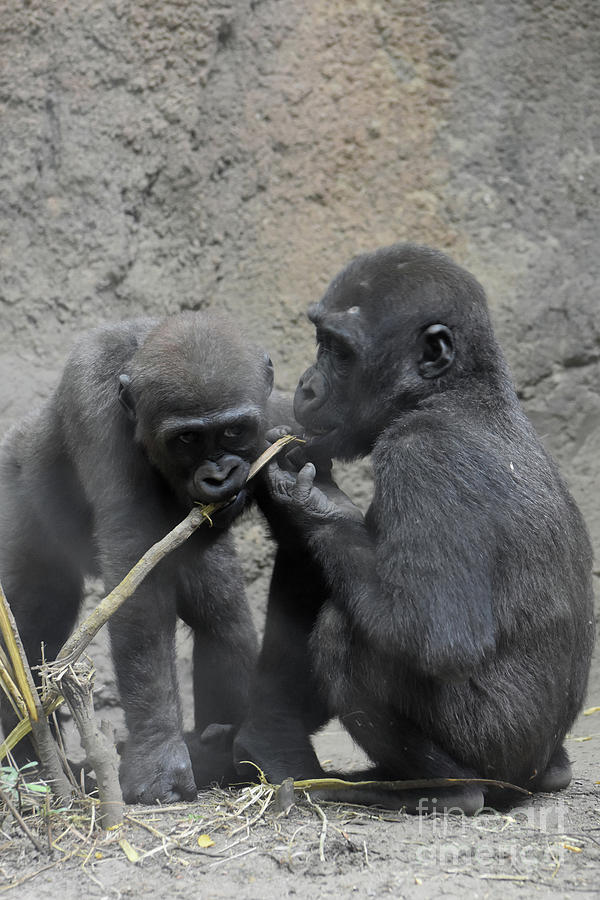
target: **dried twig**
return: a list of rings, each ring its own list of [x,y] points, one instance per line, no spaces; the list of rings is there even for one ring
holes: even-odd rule
[[[0,760],[2,760],[25,736],[31,732],[31,720],[27,716],[21,720],[6,737],[4,741],[0,744]],[[51,699],[48,699],[43,702],[44,713],[46,717],[50,716],[65,701],[61,694]],[[22,708],[25,710],[24,703]]]
[[[206,520],[201,508],[194,508],[186,518],[162,539],[151,547],[118,585],[102,600],[62,647],[55,662],[48,664],[47,673],[49,677],[57,678],[63,670],[78,659],[95,636],[108,620],[134,592],[145,578],[164,557],[182,544]]]
[[[15,819],[19,826],[27,837],[29,838],[37,850],[44,853],[44,848],[37,838],[29,828],[17,809],[12,802],[9,796],[0,788],[0,799]]]
[[[294,781],[294,790],[299,791],[306,791],[310,790],[339,792],[343,796],[344,791],[350,791],[374,788],[379,788],[389,791],[400,791],[427,788],[474,784],[487,785],[517,792],[525,796],[531,796],[531,792],[524,788],[514,784],[494,779],[478,778],[434,778],[384,781],[378,780],[349,781],[344,779],[324,777]]]
[[[95,771],[100,801],[99,820],[105,830],[122,823],[124,806],[119,780],[119,765],[118,756],[111,736],[98,726],[93,705],[93,667],[89,661],[77,663],[77,668],[69,667],[64,670],[60,679],[59,686],[72,712],[88,762]]]
[[[51,785],[54,793],[62,803],[70,803],[71,795],[70,784],[64,773],[57,748],[37,690],[29,666],[13,615],[0,583],[0,626],[9,654],[16,682],[28,711],[32,734],[38,756],[46,779]]]
[[[9,659],[3,648],[0,646],[0,685],[8,699],[15,713],[19,719],[27,716],[27,708],[16,683],[14,679],[14,672]],[[10,633],[10,628],[7,632]]]
[[[327,832],[328,820],[323,810],[315,801],[311,799],[310,795],[306,790],[305,796],[309,804],[314,808],[322,822],[322,826],[319,844],[319,855],[321,862],[325,861],[324,849]]]

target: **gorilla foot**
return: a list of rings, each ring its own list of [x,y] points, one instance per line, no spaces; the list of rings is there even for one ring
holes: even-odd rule
[[[306,731],[302,728],[295,729],[294,724],[286,723],[288,728],[287,737],[292,740],[281,740],[281,733],[278,742],[268,737],[268,730],[263,733],[253,728],[242,729],[234,741],[233,750],[234,763],[240,778],[251,781],[256,781],[260,770],[271,784],[280,784],[287,779],[321,778],[325,776]]]
[[[478,813],[485,805],[485,794],[478,785],[466,784],[445,788],[402,790],[387,790],[383,788],[350,788],[342,790],[324,790],[310,791],[310,796],[316,800],[379,807],[386,809],[400,810],[412,815],[449,814],[472,816]]]
[[[538,777],[534,779],[534,790],[541,792],[553,792],[563,790],[570,784],[572,777],[572,767],[566,751],[562,745],[553,755],[545,771]]]
[[[213,785],[226,786],[241,780],[233,764],[232,749],[235,730],[234,725],[214,723],[208,726],[200,733],[196,731],[185,732],[184,739],[190,756],[194,778],[197,789],[208,787]]]
[[[137,740],[130,738],[123,747],[119,774],[124,799],[127,804],[135,803],[152,804],[157,800],[165,803],[195,800],[197,795],[189,753],[184,740],[180,736],[161,740]]]

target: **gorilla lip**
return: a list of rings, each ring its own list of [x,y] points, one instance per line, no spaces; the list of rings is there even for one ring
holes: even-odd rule
[[[335,429],[319,429],[312,427],[306,430],[306,435],[308,439],[315,437],[321,437],[328,434],[332,433]]]

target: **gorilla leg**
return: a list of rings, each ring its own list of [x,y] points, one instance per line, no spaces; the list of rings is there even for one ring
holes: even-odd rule
[[[230,536],[224,535],[207,548],[203,554],[200,573],[196,558],[189,553],[180,580],[178,595],[178,614],[194,630],[193,670],[195,730],[184,735],[192,763],[197,788],[216,782],[227,783],[239,780],[232,761],[232,743],[236,731],[247,712],[249,686],[257,655],[257,640],[249,609],[245,601],[242,574]]]
[[[249,613],[240,621],[234,621],[242,610],[235,610],[236,616],[232,616],[230,635],[209,633],[205,630],[197,631],[194,636],[193,667],[195,729],[184,736],[190,755],[196,786],[200,788],[215,783],[228,784],[239,780],[232,759],[232,743],[237,728],[247,712],[251,668],[256,656],[256,642]]]
[[[255,770],[243,762],[250,761],[260,767],[270,781],[278,784],[288,777],[316,777],[324,775],[310,740],[310,735],[324,725],[331,716],[312,672],[309,641],[324,591],[319,571],[308,556],[288,552],[280,546],[277,553],[271,584],[267,616],[262,648],[252,686],[250,711],[234,742],[234,758],[238,771],[246,777],[255,778]]]
[[[209,725],[216,722],[230,723],[237,726],[244,718],[248,705],[248,692],[251,673],[250,660],[242,658],[241,652],[244,648],[232,641],[225,643],[226,635],[209,634],[205,632],[195,632],[194,639],[193,663],[194,705],[194,730],[201,732]],[[237,623],[231,622],[234,631]],[[245,623],[251,628],[251,622]],[[239,638],[239,631],[235,636]]]
[[[320,798],[361,804],[374,805],[416,813],[451,810],[472,815],[485,804],[483,786],[477,783],[449,785],[439,784],[440,779],[477,779],[482,774],[456,760],[411,718],[399,712],[397,705],[404,691],[408,695],[417,694],[418,684],[413,684],[397,671],[390,678],[384,668],[388,660],[373,659],[370,648],[356,631],[342,611],[327,604],[319,617],[312,643],[317,672],[323,683],[329,686],[332,706],[337,710],[341,722],[355,741],[373,761],[374,766],[367,771],[335,774],[340,778],[351,781],[433,781],[431,785],[407,789],[393,790],[384,786],[318,793]]]
[[[237,559],[231,537],[227,534],[215,532],[209,545],[204,547],[200,557],[192,541],[189,546],[180,548],[174,560],[174,570],[177,580],[177,614],[194,632],[193,666],[195,730],[201,732],[212,723],[239,724],[247,713],[249,684],[258,652],[256,635],[244,593],[243,573]]]
[[[389,709],[378,714],[370,704],[368,715],[353,713],[340,718],[353,738],[377,764],[373,769],[349,775],[339,775],[353,781],[364,780],[381,780],[385,781],[406,780],[475,779],[480,777],[475,771],[457,762],[445,750],[424,734],[415,723],[404,717],[396,717],[391,723]],[[423,814],[434,812],[457,812],[472,815],[485,805],[485,785],[474,784],[434,785],[417,788],[394,790],[376,787],[343,793],[333,792],[326,798],[320,793],[321,799],[335,799],[396,809],[404,808],[406,812]]]
[[[146,576],[135,592],[112,616],[108,624],[113,662],[128,733],[121,755],[119,775],[125,803],[151,803],[158,799],[164,802],[194,799],[196,794],[189,754],[182,735],[182,717],[176,667],[175,633],[176,629],[176,569],[169,558]],[[131,507],[136,513],[134,518],[129,509],[105,508],[100,512],[97,531],[102,573],[107,589],[113,588],[161,535],[153,518],[155,511],[149,502],[146,507],[141,499]]]

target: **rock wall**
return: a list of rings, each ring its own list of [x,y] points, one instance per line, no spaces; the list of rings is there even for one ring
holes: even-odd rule
[[[291,388],[312,354],[313,336],[303,312],[354,253],[406,238],[443,248],[478,277],[488,291],[494,319],[529,415],[558,459],[587,518],[596,548],[600,545],[600,514],[596,488],[600,474],[599,157],[600,127],[600,21],[596,0],[245,0],[217,3],[206,0],[86,0],[61,3],[2,2],[0,93],[2,152],[0,160],[0,425],[7,426],[50,392],[74,335],[99,321],[213,305],[233,311],[272,354],[279,386]],[[254,583],[266,567],[264,534],[251,522],[242,537],[249,581]],[[354,493],[365,494],[364,466],[345,475]]]

